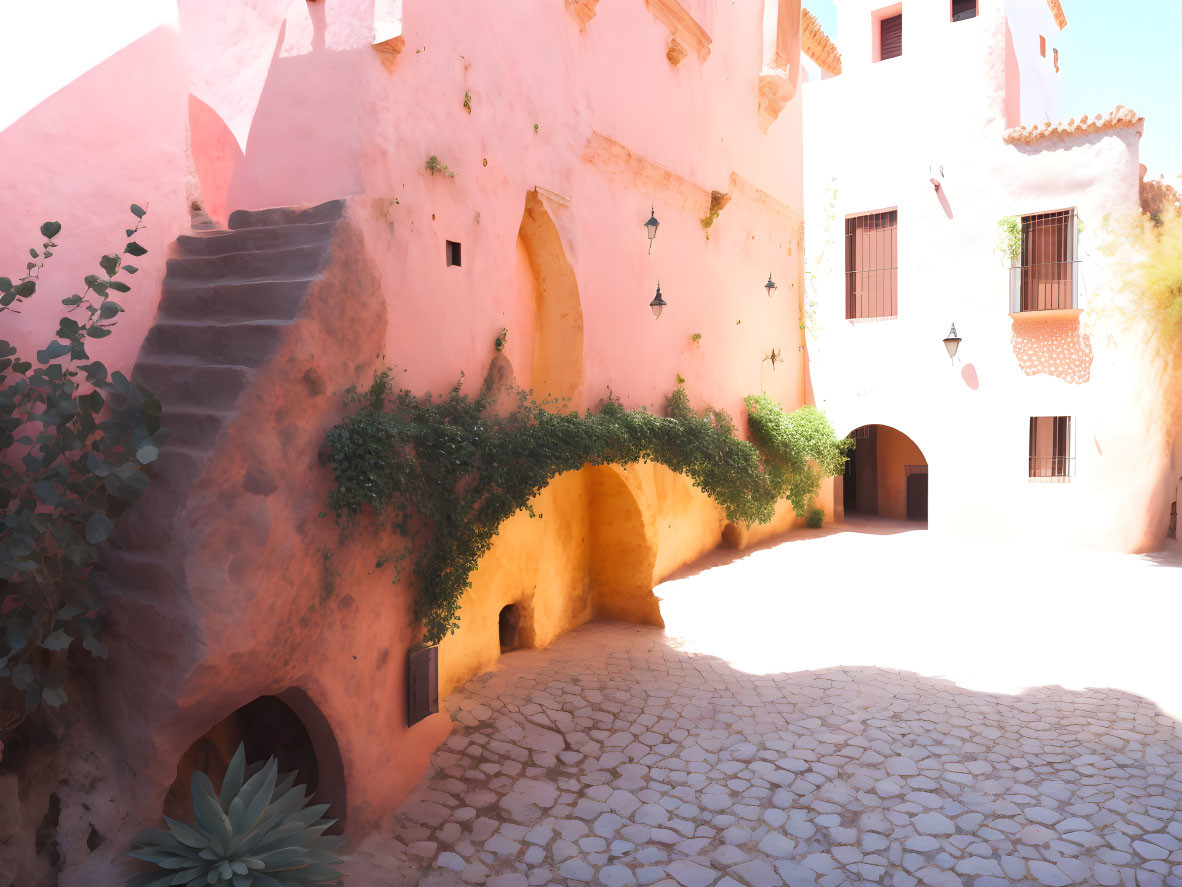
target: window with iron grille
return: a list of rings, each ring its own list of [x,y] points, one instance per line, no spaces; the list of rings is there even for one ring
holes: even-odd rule
[[[1021,224],[1021,248],[1018,266],[1011,270],[1011,312],[1075,308],[1075,282],[1077,262],[1077,222],[1074,209],[1022,216]]]
[[[1030,417],[1029,446],[1029,477],[1065,479],[1071,477],[1074,472],[1074,450],[1072,438],[1072,417],[1062,416]]]
[[[951,21],[956,22],[973,18],[977,16],[977,0],[952,0],[951,7]]]
[[[897,210],[892,210],[846,218],[846,319],[889,317],[897,316]]]
[[[881,19],[879,24],[880,30],[880,49],[879,60],[886,60],[902,56],[902,13],[893,16]]]

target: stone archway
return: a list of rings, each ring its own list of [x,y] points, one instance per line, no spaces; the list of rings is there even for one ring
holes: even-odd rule
[[[533,358],[530,373],[530,384],[539,402],[555,398],[574,398],[581,386],[583,375],[583,319],[577,281],[557,227],[542,197],[535,190],[527,193],[517,244],[527,257],[532,279],[534,302]]]
[[[164,799],[164,814],[183,821],[190,818],[192,800],[190,782],[194,771],[204,772],[219,789],[230,760],[240,743],[244,744],[248,768],[260,766],[273,756],[278,759],[280,772],[297,772],[296,783],[305,785],[310,795],[314,793],[318,802],[330,804],[329,817],[338,820],[332,831],[342,831],[346,814],[346,789],[343,764],[336,740],[327,720],[307,694],[297,688],[290,688],[276,695],[262,695],[240,707],[212,726],[189,747],[178,762],[176,778]]]
[[[891,426],[880,424],[871,424],[857,427],[847,436],[855,440],[855,448],[848,461],[842,487],[843,505],[846,514],[861,514],[897,519],[927,521],[928,485],[928,467],[926,458],[916,443],[907,435]]]
[[[637,498],[625,479],[625,469],[613,466],[587,468],[590,516],[590,574],[593,610],[601,618],[664,626],[657,600],[652,593],[656,560],[656,545]]]

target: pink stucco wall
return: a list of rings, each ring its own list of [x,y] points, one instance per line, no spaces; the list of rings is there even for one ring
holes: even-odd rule
[[[350,368],[394,363],[409,388],[440,391],[464,374],[473,389],[489,366],[495,335],[505,326],[516,380],[544,397],[555,364],[576,407],[592,407],[611,390],[629,405],[659,407],[681,374],[695,403],[726,408],[741,421],[743,396],[764,389],[792,408],[805,398],[798,305],[802,284],[801,99],[791,100],[765,134],[759,126],[759,78],[764,66],[763,4],[685,0],[711,41],[674,65],[666,56],[669,31],[644,3],[602,3],[583,29],[558,0],[486,4],[429,0],[361,0],[245,0],[231,5],[181,0],[128,6],[118,15],[65,17],[27,44],[29,66],[42,54],[75,60],[21,102],[0,107],[0,162],[15,184],[0,194],[0,271],[21,267],[41,221],[62,221],[61,250],[43,279],[41,297],[3,333],[39,347],[57,322],[60,301],[101,255],[121,245],[127,203],[149,206],[146,256],[119,328],[101,351],[113,368],[129,370],[155,317],[169,243],[206,215],[223,225],[233,210],[303,204],[347,196],[358,282],[375,274],[383,310],[361,300],[349,308],[372,322],[363,335],[308,339],[334,358],[333,402]],[[239,479],[248,454],[274,444],[267,426],[240,432],[259,437],[259,447],[219,451],[226,467],[202,476],[220,491],[211,499],[245,509],[259,533],[256,586],[291,591],[272,603],[247,594],[241,557],[222,588],[225,552],[237,559],[246,536],[214,520],[193,536],[182,565],[201,604],[162,597],[149,609],[128,595],[111,641],[132,650],[113,654],[104,699],[109,711],[129,712],[138,676],[151,657],[130,634],[156,626],[181,633],[143,704],[153,723],[102,728],[101,754],[138,756],[133,772],[116,764],[106,776],[126,809],[102,814],[112,830],[103,852],[87,859],[84,830],[65,855],[65,884],[101,884],[130,831],[152,816],[185,745],[252,696],[298,685],[337,731],[349,785],[350,828],[366,828],[407,791],[446,725],[400,726],[402,665],[379,675],[371,660],[384,649],[398,662],[413,637],[406,590],[391,595],[387,577],[368,580],[369,551],[353,552],[341,575],[366,585],[348,596],[354,608],[332,624],[333,651],[311,666],[320,637],[301,560],[289,560],[290,581],[262,574],[263,555],[311,538],[295,527],[321,488],[301,481],[275,495],[292,500],[291,515],[243,495]],[[292,607],[305,613],[281,662],[252,659],[284,645],[281,638],[254,645],[250,614],[280,636]],[[699,534],[660,549],[665,571],[715,541]],[[327,407],[301,425],[299,465],[312,464],[317,424],[332,418]],[[370,691],[384,696],[372,729],[348,713]],[[277,368],[259,398],[274,409],[288,396]],[[731,195],[707,236],[701,226],[714,190]],[[372,688],[347,692],[349,668],[373,669]],[[406,44],[398,56],[376,52],[372,43],[400,33]],[[649,255],[643,224],[652,205],[662,225]],[[648,310],[658,279],[669,306],[658,321]],[[444,241],[462,243],[462,266],[446,267]],[[423,164],[433,154],[457,175],[430,175]],[[74,794],[63,818],[78,817],[85,795]],[[763,287],[770,271],[780,288],[770,300]],[[788,359],[774,368],[764,359],[774,348]],[[393,747],[399,751],[387,773],[378,763]],[[290,361],[316,361],[291,345]],[[172,643],[166,630],[151,642]]]
[[[151,320],[166,246],[185,224],[190,196],[221,221],[232,209],[297,204],[362,194],[375,201],[370,246],[380,258],[384,286],[396,308],[387,339],[387,354],[415,388],[434,388],[483,371],[488,343],[503,324],[513,331],[527,322],[509,295],[520,289],[513,253],[526,193],[538,186],[569,200],[556,211],[584,310],[587,376],[578,402],[592,405],[611,387],[632,403],[658,402],[682,373],[695,399],[739,412],[742,396],[760,387],[762,359],[772,347],[793,348],[799,290],[800,102],[791,102],[765,136],[756,121],[763,10],[702,3],[712,42],[704,64],[692,53],[677,67],[665,60],[666,27],[642,7],[605,3],[582,32],[561,3],[514,3],[484,14],[461,2],[406,2],[402,26],[407,48],[386,68],[372,47],[375,25],[373,0],[318,3],[259,0],[224,6],[180,0],[173,15],[130,43],[114,26],[89,21],[92,39],[108,53],[0,132],[0,156],[21,185],[0,195],[4,267],[18,269],[42,219],[61,219],[63,246],[42,287],[52,295],[89,271],[91,259],[119,245],[126,203],[150,205],[149,256],[118,334],[107,341],[106,357],[127,368]],[[15,321],[15,338],[40,340],[57,314],[56,300],[47,299]],[[746,181],[705,239],[699,223],[711,190],[734,192],[732,172]],[[775,395],[799,398],[801,378],[790,361],[766,380]],[[634,158],[616,162],[587,156],[595,132],[623,145]],[[641,226],[652,203],[662,226],[650,258]],[[647,312],[659,276],[670,307],[658,323]],[[444,267],[443,239],[463,242],[463,269]],[[454,179],[424,172],[430,154],[458,173]],[[769,270],[782,286],[774,301],[762,295]],[[473,93],[471,115],[461,107],[466,89]],[[689,349],[694,332],[702,332],[701,349]]]

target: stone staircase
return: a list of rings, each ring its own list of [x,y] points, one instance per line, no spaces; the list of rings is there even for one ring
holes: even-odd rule
[[[143,344],[134,372],[135,379],[156,392],[166,407],[165,424],[171,436],[162,453],[162,461],[169,452],[195,458],[208,449],[231,417],[238,396],[272,354],[287,327],[296,318],[308,288],[317,279],[328,258],[334,231],[344,208],[344,201],[334,201],[307,209],[277,209],[233,212],[228,229],[179,237],[176,242],[177,255],[169,259],[157,320]]]

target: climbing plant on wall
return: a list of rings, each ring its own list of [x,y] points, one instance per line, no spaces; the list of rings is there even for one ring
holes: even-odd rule
[[[139,270],[126,260],[148,252],[134,240],[146,211],[133,204],[134,226],[126,231],[128,241],[121,251],[98,259],[100,274],[86,275],[82,291],[60,300],[67,309],[48,344],[30,358],[9,342],[0,339],[0,730],[11,729],[42,702],[56,708],[66,700],[65,680],[67,652],[78,647],[103,658],[106,652],[101,641],[102,610],[88,577],[98,558],[99,547],[111,534],[117,521],[148,485],[142,467],[155,460],[163,437],[160,403],[153,394],[87,354],[90,343],[110,336],[124,307],[116,300],[131,290],[125,279]],[[39,293],[39,276],[45,261],[54,255],[61,224],[48,221],[41,226],[42,248],[32,250],[23,277],[0,277],[0,312],[17,311]]]
[[[534,513],[530,502],[556,475],[590,465],[657,462],[685,475],[723,507],[728,519],[737,523],[765,523],[773,517],[777,500],[789,495],[797,513],[803,515],[821,476],[842,471],[822,442],[827,428],[831,447],[841,448],[823,416],[814,409],[805,420],[788,419],[779,405],[764,396],[755,399],[764,431],[753,436],[771,446],[765,451],[738,437],[731,417],[720,411],[694,412],[681,385],[667,400],[665,416],[626,408],[610,394],[597,411],[559,413],[543,408],[523,391],[507,414],[494,415],[485,396],[465,396],[459,383],[441,398],[394,389],[389,369],[377,374],[370,388],[349,394],[350,414],[327,435],[336,485],[329,502],[339,521],[346,523],[371,506],[390,519],[393,529],[412,540],[417,585],[415,616],[424,626],[427,641],[437,642],[456,628],[459,603],[481,558],[490,548],[501,524],[521,509]]]

